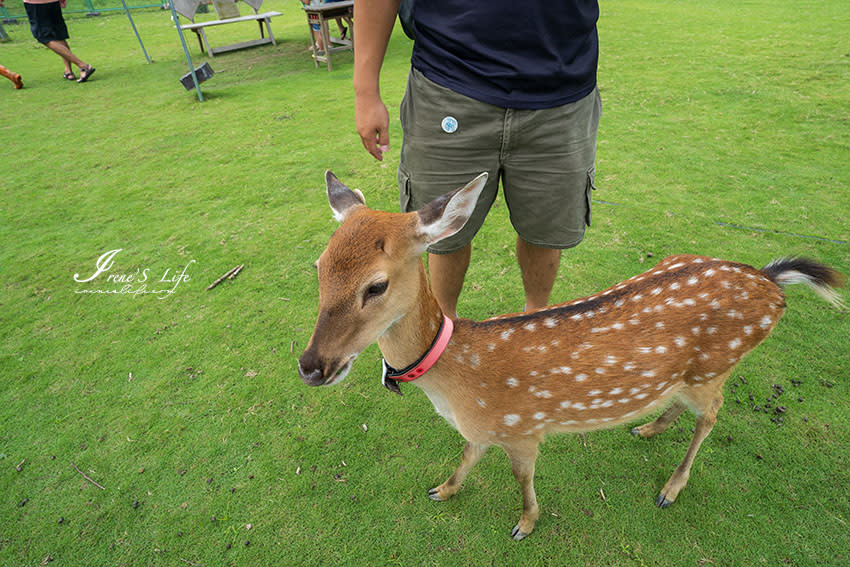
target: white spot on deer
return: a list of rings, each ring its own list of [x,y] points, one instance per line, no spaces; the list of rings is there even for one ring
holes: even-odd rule
[[[656,387],[656,391],[659,390],[664,387],[667,383],[666,381],[662,381],[664,382],[660,382]]]
[[[685,346],[686,345],[686,341],[684,337],[678,336],[674,338],[674,344],[679,347],[681,348]]]
[[[570,401],[564,401],[560,402],[560,408],[562,409],[566,409],[570,407],[571,403]]]
[[[586,374],[582,373],[579,374],[575,376],[575,381],[578,382],[582,382],[586,380],[588,376]]]
[[[651,313],[653,309],[651,306],[648,306],[643,309],[642,310],[643,313]]]
[[[687,280],[687,284],[692,286],[697,284],[699,280],[698,279],[697,277],[693,276]]]
[[[737,317],[738,313],[736,310],[732,309],[727,312],[727,316],[730,318],[734,318]]]
[[[582,313],[577,313],[573,315],[570,318],[574,320],[581,320],[583,317]]]
[[[762,329],[766,329],[770,326],[772,322],[772,318],[766,315],[762,318],[760,322],[760,326]]]
[[[658,295],[662,292],[662,288],[660,287],[656,287],[650,292],[652,296],[653,295]]]
[[[534,370],[528,373],[530,377],[535,377],[539,375],[538,371]]]
[[[513,377],[509,377],[506,381],[506,385],[509,387],[514,388],[518,386],[519,385],[519,381],[515,378]]]
[[[655,377],[656,374],[654,370],[649,370],[641,372],[641,377],[650,378]]]
[[[710,358],[710,355],[706,353],[703,353],[699,355],[700,360],[706,361],[707,360]]]
[[[535,392],[534,395],[539,398],[549,399],[553,396],[549,390],[540,390],[542,391]]]
[[[622,323],[618,322],[611,325],[611,328],[617,330],[621,330],[625,327],[624,326]]]
[[[623,415],[622,418],[628,418],[637,414],[639,410],[633,410]]]
[[[538,412],[533,415],[533,417],[534,419],[539,421],[544,419],[546,416],[545,412]]]
[[[744,327],[743,330],[746,335],[751,335],[753,331],[752,327],[748,325]]]
[[[732,286],[729,281],[725,280],[721,281],[721,286],[726,289],[730,289]]]
[[[691,298],[687,298],[683,300],[682,303],[687,306],[695,306],[696,304],[695,300]]]
[[[520,416],[516,414],[508,414],[504,416],[504,421],[505,425],[509,426],[513,426],[517,424],[520,420]]]
[[[631,400],[631,398],[622,398],[617,400],[619,402],[617,403],[624,404],[629,403]]]
[[[660,321],[656,322],[655,327],[660,329],[665,327],[663,326],[665,326],[663,322]]]
[[[584,313],[584,314],[586,318],[590,318],[594,317],[596,313],[592,310],[589,310]]]
[[[640,294],[636,294],[636,295],[632,297],[632,301],[637,302],[639,301],[644,297]]]
[[[554,347],[557,347],[560,343],[560,341],[556,339],[556,340],[551,341],[550,345]]]
[[[639,319],[635,318],[633,318],[628,320],[628,322],[633,325],[637,325],[640,323]]]
[[[637,350],[640,354],[649,354],[653,351],[651,347],[638,347]]]
[[[641,388],[637,387],[634,387],[630,389],[629,393],[630,395],[634,395],[639,392],[640,392]]]
[[[669,393],[675,386],[675,384],[674,384],[669,386],[659,395],[662,396],[662,397]]]
[[[511,336],[515,331],[515,329],[510,328],[505,330],[501,333],[501,338],[504,342],[505,341],[509,340]]]
[[[598,333],[607,332],[611,328],[606,326],[607,327],[595,327],[591,329],[591,333]]]
[[[470,357],[469,362],[469,366],[474,369],[478,368],[480,365],[480,356],[477,354],[472,354]]]
[[[636,368],[636,364],[631,361],[626,363],[623,367],[624,370],[629,371],[633,370]]]
[[[623,389],[619,387],[616,387],[610,391],[609,394],[610,395],[617,395],[623,392]]]
[[[708,268],[704,273],[704,275],[708,277],[713,276],[716,272],[716,270],[712,268]]]
[[[487,407],[485,402],[480,398],[477,398],[476,400],[479,406],[483,408],[485,408]]]
[[[693,263],[698,264],[700,264],[704,262],[705,261],[701,258],[697,258],[693,260]]]
[[[697,336],[699,335],[701,331],[699,327],[692,327],[692,329],[691,330],[693,335]]]
[[[536,330],[536,324],[532,322],[525,324],[523,328],[530,332],[532,332]]]
[[[557,326],[557,320],[551,317],[549,317],[544,320],[544,325],[548,328],[553,328]]]
[[[641,393],[636,395],[635,394],[634,398],[640,400],[644,399],[650,395],[647,393]]]
[[[612,365],[616,363],[617,362],[617,358],[615,356],[611,355],[606,355],[604,363],[607,365]]]
[[[566,420],[568,421],[564,421],[560,422],[560,425],[569,426],[569,425],[573,425],[578,423],[578,421],[574,420]]]
[[[595,368],[595,372],[598,374],[603,374],[607,371],[603,368]]]
[[[729,348],[733,349],[737,349],[741,346],[742,342],[740,338],[736,338],[729,342]]]
[[[612,400],[605,400],[598,406],[602,408],[607,408],[612,406],[614,403],[614,401]]]
[[[706,333],[709,335],[716,333],[717,329],[716,327],[712,326],[711,326],[706,329]]]
[[[626,300],[620,299],[619,299],[614,303],[615,307],[621,307],[624,305],[625,301]],[[618,289],[621,289],[621,286],[618,286]]]
[[[667,347],[662,345],[658,345],[660,346],[655,347],[655,353],[659,354],[663,354],[667,352]]]
[[[602,390],[594,389],[595,390],[591,390],[586,394],[590,397],[598,396],[598,395],[602,393]]]
[[[495,349],[495,344],[493,343],[489,343],[487,346],[488,353],[489,352],[493,352]]]
[[[703,313],[699,315],[699,319],[702,321],[704,321],[708,319],[709,318],[708,314],[704,313]]]
[[[677,282],[673,282],[669,287],[670,290],[677,290],[681,287],[679,283]]]

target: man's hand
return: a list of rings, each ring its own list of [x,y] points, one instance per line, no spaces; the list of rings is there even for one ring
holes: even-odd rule
[[[389,118],[387,108],[379,96],[369,96],[361,95],[355,97],[355,112],[356,128],[365,149],[378,160],[382,160],[384,152],[389,151],[389,135],[388,130]]]

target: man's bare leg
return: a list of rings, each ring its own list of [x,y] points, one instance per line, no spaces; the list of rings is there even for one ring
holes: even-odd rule
[[[532,245],[517,237],[516,248],[517,260],[521,270],[526,299],[526,312],[547,306],[558,270],[561,256],[561,250]]]
[[[63,40],[54,40],[46,43],[44,45],[59,55],[63,60],[66,72],[72,72],[72,63],[82,70],[88,65],[80,59],[71,51],[67,41]]]
[[[458,301],[463,285],[464,278],[470,262],[471,254],[471,244],[455,252],[447,254],[428,254],[429,271],[432,290],[445,315],[454,320],[457,319],[457,309]]]

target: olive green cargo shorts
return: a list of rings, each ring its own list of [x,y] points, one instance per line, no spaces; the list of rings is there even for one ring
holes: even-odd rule
[[[469,182],[485,170],[489,177],[472,217],[461,231],[429,248],[429,252],[440,254],[455,252],[469,244],[480,228],[495,199],[501,182],[512,225],[523,240],[537,246],[562,249],[578,245],[591,221],[591,192],[594,188],[596,137],[601,111],[601,101],[597,88],[581,100],[554,108],[538,110],[505,109],[475,100],[434,83],[412,68],[399,114],[404,133],[398,176],[402,211],[416,211],[432,200]]]

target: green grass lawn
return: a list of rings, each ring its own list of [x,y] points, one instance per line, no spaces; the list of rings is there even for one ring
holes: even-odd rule
[[[168,12],[150,8],[133,14],[153,63],[147,64],[123,13],[69,18],[72,48],[98,71],[84,86],[62,80],[59,58],[34,42],[26,25],[5,25],[12,42],[0,44],[0,63],[24,76],[23,91],[0,81],[0,565],[195,565],[837,565],[850,563],[850,408],[849,318],[801,288],[788,290],[788,313],[769,339],[737,367],[715,429],[703,445],[686,490],[667,511],[655,508],[654,498],[685,453],[694,418],[685,416],[663,436],[637,440],[624,429],[552,438],[542,446],[535,481],[542,512],[533,535],[517,544],[508,535],[520,514],[520,496],[504,454],[495,448],[478,465],[455,500],[437,504],[426,493],[452,473],[464,443],[413,386],[399,399],[380,386],[379,351],[371,346],[339,388],[304,387],[295,367],[316,319],[317,286],[312,266],[335,227],[324,193],[323,174],[328,167],[378,209],[397,210],[396,169],[401,138],[397,117],[412,46],[397,28],[389,49],[381,84],[391,117],[391,151],[381,164],[364,152],[354,129],[351,53],[334,56],[334,72],[313,67],[305,19],[296,0],[267,0],[263,8],[285,12],[272,23],[278,44],[209,58],[216,75],[202,86],[206,103],[178,83],[188,68]],[[702,253],[761,266],[779,255],[807,255],[850,274],[850,14],[843,0],[804,3],[618,0],[602,3],[600,81],[603,103],[594,222],[584,244],[566,253],[553,298],[559,301],[590,294],[643,270],[670,253]],[[500,200],[477,240],[460,315],[478,319],[521,308],[523,297],[505,208]],[[102,253],[119,249],[109,274],[147,278],[127,289],[174,293],[120,294],[124,282],[88,279]],[[752,409],[775,393],[774,383],[785,389],[776,402],[788,407],[782,426]],[[254,23],[210,30],[214,46],[252,38]],[[240,276],[209,291],[204,288],[231,268],[244,263]],[[204,61],[193,37],[186,37],[196,65]]]

